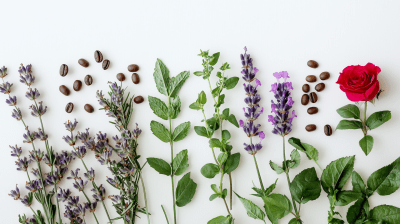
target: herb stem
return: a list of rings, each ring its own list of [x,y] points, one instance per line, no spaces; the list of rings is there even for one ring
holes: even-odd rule
[[[86,198],[89,204],[91,204],[91,202],[87,195],[84,191],[83,189],[82,192]],[[97,223],[98,224],[99,224],[98,220],[94,212],[92,212],[93,215]]]
[[[265,190],[264,187],[260,173],[257,161],[255,155],[253,155],[254,160],[258,176],[261,187],[261,189],[264,191]]]
[[[112,222],[108,212],[106,207],[104,203],[104,200],[101,200],[103,206],[106,212],[106,214],[110,222],[111,224]]]
[[[167,215],[163,206],[161,204],[162,209],[166,219],[167,223],[168,224],[169,224],[169,221]]]
[[[176,206],[175,195],[174,178],[174,172],[172,168],[171,176],[172,194],[173,198],[173,202],[174,220],[174,224],[176,224],[177,223],[176,218]],[[171,137],[170,141],[171,155],[171,168],[173,165],[173,141]],[[172,121],[170,117],[168,118],[169,122],[169,126],[170,134],[172,137]],[[168,109],[170,109],[171,105],[171,99],[172,98],[168,97]]]
[[[367,124],[366,126],[367,117],[366,112],[367,114],[367,101],[365,101],[364,114],[363,128],[364,136],[368,135],[367,134]]]
[[[146,191],[142,175],[141,168],[136,165],[129,156],[128,158],[129,160],[132,164],[137,170],[139,172],[139,176],[143,190],[143,194],[145,203],[146,210],[146,214],[148,222],[148,224],[150,224],[149,214],[148,211],[148,207],[147,200]]]

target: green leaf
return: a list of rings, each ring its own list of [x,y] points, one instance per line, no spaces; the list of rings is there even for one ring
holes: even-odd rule
[[[265,220],[265,213],[256,205],[251,201],[247,199],[243,198],[240,196],[235,192],[235,193],[245,208],[247,212],[247,215],[252,218],[256,219]]]
[[[380,169],[371,174],[367,181],[367,185],[369,190],[371,191],[375,191],[380,195],[389,195],[395,192],[400,186],[400,157],[399,157],[392,163],[387,166],[383,167]]]
[[[226,120],[228,118],[229,114],[229,108],[225,108],[222,113],[222,118]]]
[[[213,178],[219,173],[220,169],[218,165],[210,163],[206,164],[201,168],[201,174],[205,177],[210,179]]]
[[[344,221],[340,219],[334,218],[328,223],[331,224],[344,224]]]
[[[299,139],[292,137],[288,140],[289,144],[290,144],[300,151],[306,154],[309,160],[314,160],[317,165],[319,166],[318,161],[317,163],[319,154],[318,150],[313,147],[313,146],[306,143],[302,143]]]
[[[228,140],[231,138],[231,135],[228,130],[223,130],[222,133],[222,139],[227,141]]]
[[[228,217],[220,216],[216,217],[207,222],[207,224],[231,224],[231,221],[232,219],[230,215],[226,216]]]
[[[393,224],[400,223],[400,208],[395,207],[390,205],[381,205],[374,208],[370,211],[370,219],[374,221],[382,221],[382,224]]]
[[[213,184],[212,183],[211,188],[216,194],[220,195],[221,193],[216,185],[217,184]]]
[[[336,129],[342,129],[340,130],[351,129],[361,129],[362,127],[362,123],[360,121],[352,120],[341,120],[337,126]]]
[[[367,155],[371,152],[371,151],[373,147],[374,140],[372,136],[366,135],[359,141],[359,144],[366,156]]]
[[[201,109],[201,107],[199,103],[197,102],[195,102],[189,105],[189,107],[190,109],[199,110]]]
[[[236,115],[230,114],[227,118],[226,120],[230,122],[232,124],[238,128],[239,126],[239,125],[235,116]]]
[[[292,151],[290,155],[291,159],[287,165],[289,168],[293,168],[293,169],[299,166],[300,162],[300,153],[296,149]]]
[[[175,77],[172,77],[168,87],[168,92],[169,96],[173,98],[177,96],[177,94],[181,88],[184,83],[187,79],[189,77],[190,73],[189,71],[183,71]]]
[[[169,164],[165,161],[161,159],[157,158],[147,158],[147,161],[149,165],[159,173],[162,174],[167,175],[167,176],[171,175],[171,168]]]
[[[203,104],[203,105],[206,104],[207,100],[207,99],[206,95],[204,91],[201,91],[199,94],[198,99],[198,103]]]
[[[154,114],[161,118],[165,120],[168,120],[168,108],[164,102],[157,98],[156,97],[148,96],[149,103],[150,107],[153,111]]]
[[[190,129],[190,122],[185,122],[179,125],[175,128],[173,133],[172,136],[172,140],[176,142],[181,140],[185,138],[189,133]]]
[[[359,192],[349,191],[340,191],[337,195],[337,200],[335,205],[338,206],[345,206],[354,201],[359,199],[363,197],[363,194]]]
[[[178,207],[182,207],[189,203],[192,199],[196,191],[197,185],[190,177],[190,172],[186,174],[185,174],[178,183],[176,190],[176,204]]]
[[[268,218],[272,223],[277,224],[279,219],[280,219],[289,214],[290,211],[292,211],[292,206],[289,200],[285,195],[277,194],[270,194],[269,196],[263,197],[264,205],[265,210]]]
[[[229,90],[230,89],[234,88],[237,84],[239,80],[239,78],[237,77],[232,77],[228,79],[227,79],[225,83],[225,88]]]
[[[278,165],[275,163],[271,161],[270,162],[270,166],[272,169],[273,170],[278,174],[280,174],[284,172],[283,168]]]
[[[218,53],[214,53],[212,56],[212,59],[209,63],[209,65],[213,65],[212,66],[216,64],[218,61],[220,54],[220,52],[216,52]]]
[[[369,116],[366,122],[366,124],[370,129],[374,129],[380,126],[384,123],[391,119],[391,112],[389,111],[378,111],[380,112],[376,112]]]
[[[187,169],[189,165],[188,160],[188,150],[186,149],[178,153],[173,160],[172,166],[173,168],[173,173],[176,175],[180,175],[184,173]]]
[[[170,118],[173,119],[177,118],[180,112],[181,102],[179,96],[176,96],[176,97],[172,99],[171,103],[171,107],[169,108],[168,113]]]
[[[210,201],[212,201],[220,196],[217,194],[212,194],[209,198]]]
[[[226,161],[224,168],[224,173],[228,174],[235,170],[238,166],[240,162],[240,153],[234,153],[236,154],[229,155]]]
[[[209,140],[209,147],[212,148],[216,148],[214,147],[221,148],[222,148],[222,145],[220,141],[218,140],[220,139],[213,138]]]
[[[224,165],[228,158],[228,153],[224,152],[219,154],[217,159],[220,164]]]
[[[334,190],[341,190],[345,184],[352,174],[353,168],[354,168],[354,164],[355,156],[350,156],[352,157],[344,157],[337,160],[331,162],[326,168],[323,172],[321,176],[321,183],[324,190],[327,194],[333,193]]]
[[[337,108],[337,112],[341,117],[346,118],[351,118],[360,119],[360,112],[359,108],[356,105],[350,104],[347,105],[342,107],[338,109]]]
[[[210,137],[207,132],[206,128],[202,126],[195,126],[194,129],[196,133],[200,136],[202,136],[208,138]]]
[[[313,168],[309,168],[304,170],[297,175],[295,177],[290,185],[290,190],[293,197],[298,203],[300,203],[304,204],[311,200],[315,200],[316,199],[320,196],[321,192],[321,188],[319,178],[318,180],[317,174],[314,167]]]
[[[170,142],[171,138],[171,134],[170,133],[166,128],[165,126],[158,122],[153,120],[152,122],[151,120],[150,126],[152,133],[162,141],[165,142]]]
[[[297,218],[292,218],[289,222],[288,224],[302,224],[302,222],[301,221],[296,219]]]
[[[271,192],[275,189],[277,181],[279,180],[277,178],[275,182],[276,183],[271,184],[265,191],[265,195],[268,196],[270,193],[271,195]]]
[[[365,194],[366,192],[366,186],[361,176],[355,171],[353,171],[352,176],[352,181],[353,191],[355,192],[359,192]]]
[[[200,71],[195,71],[197,72],[192,73],[197,76],[201,76],[205,74],[204,73]]]
[[[224,104],[225,94],[222,94],[218,96],[218,98],[217,103],[213,106],[216,107],[220,107],[220,105]]]
[[[364,220],[368,217],[369,211],[369,206],[368,199],[364,198],[360,198],[362,199],[358,199],[353,205],[349,207],[346,217],[347,220],[349,224],[356,224],[357,221],[362,221],[357,223],[363,223]]]
[[[168,96],[168,91],[169,75],[169,71],[168,69],[160,59],[157,59],[153,75],[156,85],[158,91],[162,94]]]

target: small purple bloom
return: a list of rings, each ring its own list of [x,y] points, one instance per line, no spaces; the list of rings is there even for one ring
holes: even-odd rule
[[[89,210],[89,212],[93,213],[94,212],[95,212],[97,205],[97,201],[93,201],[95,202],[85,203],[84,204],[85,208]]]
[[[16,188],[15,190],[11,190],[9,196],[10,196],[14,198],[14,200],[18,200],[20,197],[20,192],[18,187],[17,186],[16,184]]]
[[[95,188],[92,189],[93,193],[94,191],[93,198],[97,201],[104,201],[105,199],[106,190],[105,189],[101,184],[97,189]]]
[[[242,127],[244,127],[244,121],[242,120],[239,121],[239,126]]]
[[[43,103],[42,101],[38,103],[40,105],[32,105],[29,107],[32,111],[31,110],[31,115],[35,117],[40,117],[45,114],[47,110],[47,106],[43,107]]]
[[[68,189],[64,190],[61,188],[59,188],[59,190],[56,196],[58,200],[63,202],[67,201],[71,194],[71,191]]]
[[[6,82],[1,84],[0,85],[0,92],[5,94],[9,94],[11,91],[11,87],[14,85],[9,83],[10,82]]]
[[[36,100],[40,95],[39,91],[35,88],[34,90],[30,88],[29,87],[29,91],[25,93],[27,94],[25,95],[28,99],[32,100]]]
[[[72,122],[68,120],[68,121],[64,123],[66,130],[70,131],[70,132],[74,131],[78,123],[76,120],[76,118],[74,122]]]
[[[78,167],[75,171],[75,173],[72,169],[70,172],[71,174],[69,175],[72,175],[66,178],[68,179],[74,179],[75,180],[80,177],[78,175],[80,170]]]
[[[17,97],[15,96],[9,96],[9,99],[6,99],[6,103],[10,106],[15,106],[17,103]]]
[[[282,77],[282,74],[280,72],[276,72],[272,74],[274,75],[273,76],[278,80]]]
[[[36,138],[36,134],[37,136],[36,132],[32,132],[32,134],[29,130],[27,125],[26,127],[26,133],[23,134],[23,136],[25,140],[22,142],[27,143],[32,143]]]
[[[71,136],[67,136],[69,135],[63,137],[64,141],[70,145],[71,146],[75,145],[76,139],[77,141],[77,136],[73,136],[71,133]]]
[[[22,114],[20,109],[18,108],[14,109],[13,109],[12,113],[12,117],[18,120],[21,120],[22,118]]]
[[[83,191],[85,186],[87,185],[88,181],[84,181],[80,178],[77,178],[73,184],[73,186],[74,188],[80,190],[78,191]]]
[[[11,156],[16,157],[20,157],[21,153],[22,155],[22,150],[20,146],[19,149],[17,145],[14,146],[16,147],[12,146],[8,146],[12,149],[11,154]]]
[[[22,204],[23,204],[27,207],[30,207],[32,204],[33,198],[30,194],[30,196],[25,195],[24,197],[20,199]]]
[[[133,136],[136,138],[140,137],[139,136],[142,132],[142,130],[138,128],[138,124],[136,122],[136,127],[133,131]]]
[[[17,168],[18,171],[22,171],[26,172],[28,168],[29,165],[32,161],[26,157],[22,157],[24,158],[19,158],[17,159],[19,160],[15,161]]]
[[[29,158],[30,156],[30,160],[38,162],[38,163],[41,162],[42,159],[44,155],[44,152],[39,149],[38,150],[34,149],[33,150],[28,153],[30,153]]]
[[[78,137],[82,142],[83,143],[84,143],[88,141],[90,137],[89,132],[89,128],[87,128],[85,132],[78,132],[77,138]]]
[[[282,71],[281,73],[281,77],[284,78],[284,82],[286,82],[287,78],[290,78],[287,71]]]
[[[273,83],[275,84],[271,84],[271,90],[268,92],[273,92],[275,95],[278,87],[277,84],[278,83]]]
[[[1,69],[0,67],[0,78],[3,78],[7,76],[7,69],[4,65]]]
[[[28,87],[32,85],[34,83],[35,79],[35,77],[30,73],[32,73],[31,69],[31,65],[27,65],[25,68],[22,63],[21,66],[19,70],[18,71],[20,74],[20,81],[21,83],[25,83]]]
[[[87,173],[84,173],[84,175],[88,180],[93,181],[94,181],[95,175],[95,171],[92,167]]]
[[[86,154],[87,153],[86,148],[85,146],[79,146],[74,149],[76,150],[72,152],[74,156],[79,158],[82,159]]]

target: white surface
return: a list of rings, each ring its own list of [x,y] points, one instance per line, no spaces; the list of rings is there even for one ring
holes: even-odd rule
[[[154,65],[157,57],[162,59],[173,76],[184,70],[196,71],[202,69],[201,60],[197,55],[201,49],[222,53],[217,68],[226,60],[231,66],[228,76],[240,76],[240,54],[246,45],[260,71],[257,76],[264,85],[258,90],[263,98],[261,104],[266,112],[259,121],[267,134],[263,149],[257,156],[265,186],[279,178],[276,192],[289,194],[284,176],[275,174],[269,167],[268,161],[282,162],[282,148],[281,137],[271,134],[272,126],[266,122],[271,98],[270,85],[275,81],[272,72],[287,70],[295,88],[293,95],[296,102],[294,108],[299,116],[289,137],[296,137],[316,147],[320,153],[320,163],[323,168],[331,161],[344,156],[356,155],[355,168],[365,180],[374,171],[392,162],[400,154],[396,140],[398,136],[398,109],[399,84],[400,21],[398,15],[400,2],[396,1],[271,1],[204,1],[148,1],[122,2],[77,1],[65,3],[50,1],[40,4],[30,1],[10,1],[2,3],[0,16],[1,42],[0,65],[8,66],[9,74],[4,80],[14,83],[12,94],[18,96],[18,103],[30,128],[35,129],[39,127],[39,121],[28,114],[29,101],[23,96],[27,88],[19,82],[17,69],[20,63],[32,64],[36,80],[34,87],[39,89],[43,101],[49,108],[43,119],[50,136],[50,144],[58,151],[70,149],[61,138],[67,134],[62,123],[75,118],[79,121],[78,131],[90,127],[91,133],[102,131],[113,135],[117,133],[97,104],[95,94],[96,89],[107,90],[107,81],[115,81],[117,72],[124,72],[128,80],[124,83],[132,93],[145,96],[152,95],[165,99],[156,89],[152,76]],[[335,83],[339,73],[346,65],[359,64],[363,65],[371,61],[382,68],[381,74],[390,88],[375,106],[369,105],[368,114],[380,110],[392,110],[392,121],[369,133],[376,139],[373,151],[366,158],[357,143],[362,136],[362,131],[335,131],[331,137],[323,135],[323,125],[330,124],[334,128],[340,119],[335,110],[349,102]],[[179,223],[204,223],[219,215],[227,215],[221,199],[209,203],[210,184],[217,183],[219,179],[205,179],[199,172],[202,165],[213,161],[207,141],[192,131],[186,139],[175,144],[175,152],[187,148],[189,152],[191,177],[199,184],[193,202],[178,210]],[[10,117],[11,109],[4,102],[6,97],[1,95],[1,164],[0,207],[2,223],[17,223],[17,215],[24,213],[31,215],[31,211],[12,199],[6,194],[17,184],[25,194],[26,173],[15,171],[14,159],[10,157],[8,145],[21,145],[27,154],[30,146],[22,143],[23,126]],[[152,224],[166,223],[160,205],[165,205],[170,221],[172,217],[170,179],[157,173],[147,166],[143,173],[147,188]],[[242,152],[241,166],[233,173],[234,191],[262,206],[262,201],[250,195],[253,180],[258,186],[257,176],[251,156],[244,152],[242,144],[248,140],[242,130],[226,124],[233,137],[234,152]],[[142,163],[146,157],[160,157],[169,161],[169,147],[152,135],[149,126],[150,120],[161,120],[151,112],[147,101],[135,107],[131,128],[137,121],[143,130],[140,142],[139,152],[142,156]],[[331,72],[331,78],[326,81],[327,88],[319,94],[319,113],[310,117],[306,112],[307,107],[300,105],[301,89],[308,74],[318,75],[323,71]],[[201,90],[208,90],[207,83],[192,74],[180,92],[182,111],[179,117],[173,123],[173,127],[188,119],[194,125],[201,125],[201,113],[188,108]],[[305,223],[326,223],[329,204],[324,191],[318,199],[302,206],[301,216]],[[227,95],[224,107],[229,107],[238,119],[244,118],[242,112],[244,93],[241,79],[239,85]],[[118,193],[104,181],[111,174],[94,159],[93,153],[84,158],[96,171],[96,182],[105,184],[108,194]],[[261,223],[248,217],[239,200],[234,196],[233,214],[237,223]],[[400,206],[399,191],[386,198],[375,194],[370,200],[371,208],[383,203]],[[84,86],[80,92],[72,91],[72,82],[77,79],[83,80],[85,74],[91,74],[95,80],[92,86]],[[134,86],[125,67],[132,63],[139,64],[141,83]],[[98,49],[112,63],[106,72],[94,61],[93,52]],[[290,174],[292,178],[303,169],[315,165],[302,154],[302,164]],[[62,62],[68,64],[70,71],[66,77],[62,77],[57,73]],[[63,83],[71,89],[71,95],[67,97],[58,92],[58,88]],[[311,133],[305,132],[304,127],[310,123],[317,123],[318,131]],[[308,59],[314,59],[321,65],[315,70],[305,66]],[[82,109],[85,103],[91,103],[96,110],[92,115]],[[72,114],[65,113],[64,107],[70,101],[76,105]],[[91,63],[87,69],[82,67],[76,62],[80,58],[85,58]],[[101,205],[96,213],[106,224],[106,218]],[[71,182],[64,179],[61,186],[73,188]],[[345,218],[347,207],[336,207]],[[207,116],[212,115],[212,104],[207,105]],[[106,201],[112,216],[116,217],[110,202]],[[140,215],[139,224],[147,223],[145,216]],[[91,215],[87,215],[87,223],[95,223]],[[289,215],[280,221],[286,223],[293,217]],[[83,167],[76,160],[71,167]],[[293,149],[287,146],[287,154]],[[43,150],[44,144],[37,142]],[[143,205],[142,194],[139,203]]]

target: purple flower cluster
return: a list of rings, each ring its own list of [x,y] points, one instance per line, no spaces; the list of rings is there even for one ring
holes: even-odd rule
[[[29,87],[34,83],[35,79],[35,78],[32,74],[32,69],[31,71],[32,65],[30,64],[25,67],[24,67],[22,63],[18,71],[20,74],[20,82],[25,84]]]
[[[4,65],[1,69],[0,67],[0,78],[2,78],[2,79],[7,76],[7,69]]]
[[[274,113],[276,115],[268,115],[268,121],[272,123],[274,126],[272,133],[277,134],[284,136],[290,133],[292,129],[292,122],[295,117],[297,117],[294,110],[292,110],[292,115],[293,116],[289,117],[290,111],[294,103],[293,99],[292,99],[290,90],[293,90],[292,83],[290,82],[286,82],[287,79],[290,78],[287,71],[277,72],[272,75],[277,79],[277,83],[272,84],[270,92],[273,92],[277,103],[271,100],[271,113]],[[281,84],[279,81],[280,78],[283,78],[283,82]]]
[[[255,67],[253,67],[253,60],[247,52],[247,48],[245,47],[245,53],[240,55],[242,63],[243,68],[241,72],[243,76],[242,77],[245,82],[248,82],[243,84],[247,96],[243,101],[248,105],[247,108],[243,108],[244,114],[246,118],[246,121],[240,120],[239,123],[240,127],[242,127],[247,136],[251,138],[258,135],[260,139],[259,143],[253,144],[252,142],[249,144],[244,143],[244,148],[249,154],[254,155],[259,151],[262,147],[261,141],[265,138],[265,134],[261,131],[259,131],[260,124],[253,124],[259,117],[263,112],[263,108],[260,108],[259,103],[261,99],[260,95],[257,92],[257,87],[261,86],[261,82],[255,78],[256,75],[259,70]],[[255,79],[256,85],[251,84]]]

